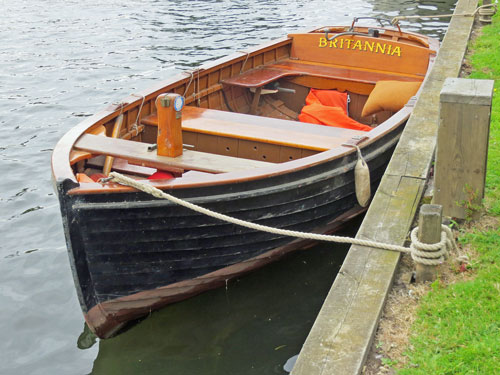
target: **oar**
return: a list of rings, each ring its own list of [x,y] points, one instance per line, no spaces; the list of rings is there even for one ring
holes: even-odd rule
[[[116,119],[113,129],[111,137],[114,138],[118,138],[123,124],[123,118],[124,118],[123,114],[120,114]],[[110,156],[106,156],[106,157],[103,169],[103,174],[107,176],[108,176],[112,168],[113,163],[114,161],[114,157]]]

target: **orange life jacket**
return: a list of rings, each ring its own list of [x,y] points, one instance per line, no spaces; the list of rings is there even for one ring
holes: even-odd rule
[[[299,121],[309,123],[335,127],[347,128],[357,130],[368,131],[372,129],[370,126],[362,124],[356,121],[348,116],[348,94],[345,92],[341,92],[334,90],[325,90],[311,89],[306,99],[306,103],[298,117]]]

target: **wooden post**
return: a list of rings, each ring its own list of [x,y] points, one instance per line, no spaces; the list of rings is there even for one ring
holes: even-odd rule
[[[418,240],[423,243],[430,244],[441,242],[442,206],[430,204],[425,204],[421,206],[419,217],[419,223]],[[416,263],[416,282],[419,283],[429,281],[433,281],[437,278],[438,269],[438,265],[427,265]]]
[[[476,219],[480,215],[478,210],[484,196],[490,117],[494,80],[477,80],[457,78],[447,78],[440,93],[440,120],[437,145],[435,171],[435,192],[432,203],[443,205],[443,215],[463,219]]]
[[[491,17],[494,13],[492,9],[491,11],[491,8],[486,8],[484,9],[480,9],[479,12],[480,17],[479,18],[480,22],[484,23],[485,24],[490,24],[492,21]],[[493,2],[490,0],[483,0],[483,6],[485,5],[489,5]]]
[[[256,114],[259,103],[260,98],[262,90],[262,87],[257,87],[254,94],[249,114]]]
[[[171,157],[176,157],[182,155],[183,149],[181,115],[181,111],[176,111],[174,107],[174,101],[182,96],[176,94],[171,93],[167,94],[161,94],[156,98],[156,103],[158,118],[157,152],[158,155]]]

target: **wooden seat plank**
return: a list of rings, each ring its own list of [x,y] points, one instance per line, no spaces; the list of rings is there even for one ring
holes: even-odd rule
[[[212,173],[221,173],[246,170],[251,169],[272,166],[272,163],[207,153],[188,150],[184,150],[183,154],[174,158],[156,155],[156,151],[149,152],[147,148],[153,145],[144,143],[127,140],[97,136],[90,134],[83,134],[77,141],[74,146],[77,149],[95,154],[99,154],[108,155],[128,160],[129,162],[148,167],[160,169],[167,167],[181,168],[187,170],[194,170]]]
[[[288,70],[284,70],[279,67],[275,68],[271,66],[266,66],[250,70],[239,75],[222,80],[223,84],[238,86],[248,88],[252,88],[261,87],[278,79],[288,76],[300,75],[301,73]]]
[[[237,86],[247,88],[253,88],[260,87],[284,77],[291,76],[312,76],[317,77],[351,81],[361,83],[375,84],[379,80],[423,81],[423,75],[408,74],[400,73],[394,73],[378,70],[372,70],[348,67],[340,65],[326,64],[302,60],[283,60],[281,62],[250,70],[236,76],[228,78],[222,81],[224,84]]]
[[[255,141],[317,151],[324,151],[338,146],[355,136],[363,136],[366,132],[350,129],[321,126],[294,121],[270,118],[209,109],[188,106],[183,109],[183,118],[182,127],[184,131],[207,134]],[[157,126],[158,122],[156,114],[152,114],[141,121],[144,124]]]
[[[307,75],[325,78],[332,78],[340,80],[344,80],[374,84],[381,80],[419,81],[423,81],[424,75],[396,73],[377,70],[373,70],[357,68],[347,67],[339,65],[326,64],[322,64],[315,62],[305,61],[287,60],[276,64],[271,65],[270,68],[275,69],[280,69],[292,71],[298,75]]]

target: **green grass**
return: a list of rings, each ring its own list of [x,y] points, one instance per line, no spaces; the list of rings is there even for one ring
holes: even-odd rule
[[[482,34],[475,42],[472,47],[474,53],[470,58],[470,62],[473,68],[470,78],[479,79],[488,79],[495,80],[495,91],[493,101],[488,162],[487,184],[486,189],[490,213],[500,217],[500,18],[498,13],[494,16],[492,25],[483,28]]]
[[[476,275],[473,280],[444,286],[438,280],[432,286],[432,291],[422,298],[416,321],[412,328],[411,344],[406,353],[408,360],[407,366],[397,372],[402,375],[431,374],[500,374],[500,232],[499,227],[485,230],[474,229],[463,231],[459,239],[462,245],[470,245],[479,255],[477,261],[473,262],[472,270]],[[495,88],[491,124],[486,185],[486,202],[487,214],[494,217],[500,217],[500,17],[498,13],[493,19],[493,25],[483,28],[482,34],[472,45],[473,54],[470,59],[473,70],[470,78],[495,80]]]

